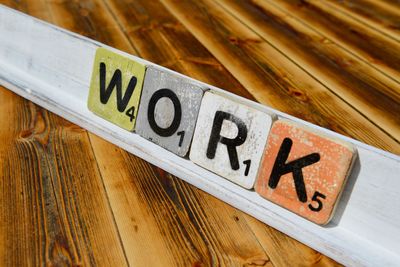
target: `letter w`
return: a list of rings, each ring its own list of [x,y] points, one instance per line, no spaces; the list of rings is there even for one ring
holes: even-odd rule
[[[114,87],[116,87],[117,93],[116,92],[117,102],[117,108],[119,112],[124,112],[133,93],[137,82],[137,78],[133,76],[130,80],[125,92],[124,96],[122,96],[122,73],[118,68],[113,75],[110,82],[106,89],[106,67],[105,63],[101,62],[100,65],[100,100],[102,104],[106,104],[108,101],[113,91]]]

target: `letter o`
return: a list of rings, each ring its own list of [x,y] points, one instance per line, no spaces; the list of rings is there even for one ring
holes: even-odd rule
[[[179,100],[177,96],[173,91],[169,89],[164,88],[155,92],[150,99],[148,107],[148,121],[150,126],[154,132],[163,137],[167,137],[173,135],[178,129],[181,121],[182,113],[181,105]],[[159,100],[164,97],[169,98],[172,102],[174,106],[175,111],[173,120],[170,126],[163,128],[158,125],[155,120],[155,113],[154,115],[156,105]]]

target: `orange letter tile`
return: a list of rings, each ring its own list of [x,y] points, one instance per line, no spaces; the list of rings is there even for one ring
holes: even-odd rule
[[[296,123],[285,120],[279,120],[274,123],[270,132],[264,156],[255,187],[256,192],[267,199],[320,225],[328,223],[332,216],[337,202],[340,196],[353,161],[354,149],[350,144],[332,139]]]

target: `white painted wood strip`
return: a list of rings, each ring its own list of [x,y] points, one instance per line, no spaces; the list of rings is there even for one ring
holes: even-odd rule
[[[329,225],[322,227],[308,221],[260,197],[253,191],[249,191],[218,176],[146,140],[138,135],[124,130],[91,113],[86,105],[94,56],[97,47],[106,46],[84,37],[77,35],[0,5],[0,84],[45,108],[79,125],[130,152],[154,164],[268,224],[342,263],[351,266],[400,266],[400,157],[375,148],[253,102],[234,95],[209,85],[205,85],[212,90],[259,110],[277,114],[281,118],[285,118],[302,123],[338,138],[352,143],[357,147],[358,157],[335,216]],[[154,64],[113,49],[113,50],[149,65]],[[171,71],[161,67],[165,71]]]

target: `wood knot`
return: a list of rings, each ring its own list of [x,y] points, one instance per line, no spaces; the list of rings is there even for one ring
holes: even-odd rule
[[[72,257],[68,249],[68,245],[62,241],[58,240],[56,240],[50,250],[48,262],[48,265],[53,266],[73,266],[73,262]]]
[[[307,95],[304,93],[300,91],[291,89],[290,91],[289,89],[289,94],[302,102],[308,102],[309,99]]]
[[[261,40],[257,39],[245,38],[247,39],[242,39],[238,37],[232,36],[231,36],[228,38],[230,42],[231,43],[237,46],[241,46],[250,44],[261,43]]]
[[[353,65],[354,63],[354,61],[350,59],[343,59],[339,58],[335,60],[336,64],[341,67],[349,67]]]
[[[23,139],[27,139],[31,137],[33,133],[33,129],[26,129],[24,130],[23,130],[20,132],[19,137]]]
[[[192,267],[200,267],[205,265],[201,262],[197,261],[196,261],[192,264]]]
[[[252,258],[254,259],[250,259],[244,264],[242,265],[244,266],[266,266],[270,261],[269,259],[259,258]]]
[[[175,30],[176,31],[180,31],[185,29],[181,23],[179,22],[167,22],[162,24],[161,23],[162,28]]]
[[[325,37],[322,37],[320,40],[321,43],[326,44],[333,44],[333,42],[329,39]]]

